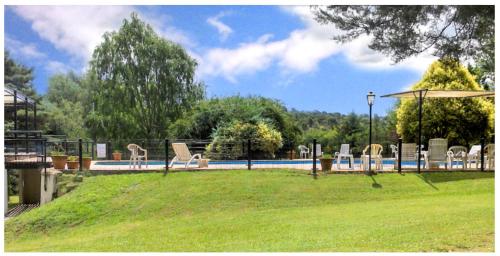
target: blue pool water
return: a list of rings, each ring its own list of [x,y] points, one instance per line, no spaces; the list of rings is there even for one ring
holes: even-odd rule
[[[313,161],[311,160],[252,160],[252,165],[307,165],[312,165]],[[247,160],[214,160],[209,162],[209,164],[216,165],[247,165]],[[94,164],[97,165],[106,165],[110,166],[129,165],[129,161],[99,161]],[[164,166],[166,161],[148,161],[148,165],[159,165]],[[416,161],[403,161],[401,165],[406,165],[415,166],[417,165]],[[392,159],[384,159],[383,162],[384,165],[393,165],[395,161]],[[354,164],[358,165],[362,162],[358,159],[355,159]],[[348,160],[342,160],[340,164],[348,164]],[[174,162],[175,165],[179,164],[180,165],[185,163],[179,162]],[[195,165],[198,163],[194,160],[191,164]],[[321,161],[317,160],[316,162],[319,166],[320,162]],[[335,165],[337,161],[333,161]],[[423,160],[421,164],[423,165]]]

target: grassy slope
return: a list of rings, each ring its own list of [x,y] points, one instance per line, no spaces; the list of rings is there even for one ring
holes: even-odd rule
[[[290,171],[225,171],[216,172],[175,173],[163,178],[161,174],[145,174],[102,176],[87,178],[85,182],[73,192],[42,207],[6,222],[6,251],[13,251],[450,251],[494,251],[494,175],[490,173],[439,173],[419,175],[382,174],[372,178],[361,175],[331,175],[314,180],[310,176]]]

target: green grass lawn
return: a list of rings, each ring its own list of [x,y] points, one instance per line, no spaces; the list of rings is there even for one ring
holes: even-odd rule
[[[8,204],[8,209],[12,208],[13,207],[14,207],[19,204],[19,196],[17,195],[10,195],[8,201],[9,199]]]
[[[477,173],[381,174],[371,177],[357,174],[320,176],[316,181],[303,172],[284,171],[227,171],[171,173],[165,177],[159,173],[103,176],[89,177],[74,191],[48,204],[5,222],[5,251],[494,251],[494,173]]]

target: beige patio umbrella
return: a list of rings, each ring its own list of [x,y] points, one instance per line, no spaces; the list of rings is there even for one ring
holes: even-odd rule
[[[415,90],[399,92],[385,95],[380,97],[406,98],[414,98],[418,99],[418,118],[419,122],[418,127],[418,146],[421,145],[422,116],[422,106],[424,98],[461,98],[484,97],[495,97],[495,91],[478,91],[456,90],[439,90],[421,89],[419,90]],[[420,157],[417,157],[417,170],[420,174],[420,166],[421,162]],[[421,156],[421,147],[419,146],[418,149],[418,155]],[[481,159],[481,169],[484,169],[483,161],[485,159]],[[483,149],[480,157],[483,158]]]

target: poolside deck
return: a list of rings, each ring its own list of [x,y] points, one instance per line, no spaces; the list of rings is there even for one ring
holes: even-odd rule
[[[108,174],[131,173],[164,172],[166,166],[157,164],[151,165],[142,165],[141,168],[136,167],[136,168],[129,167],[128,161],[123,161],[118,164],[113,164],[106,165],[101,163],[104,161],[93,161],[89,170],[94,174]],[[186,168],[181,164],[176,164],[168,170],[176,172],[179,171],[204,171],[223,170],[248,169],[247,164],[209,164],[208,167],[200,168],[195,164],[193,164]],[[313,168],[312,163],[299,163],[305,160],[297,160],[297,162],[288,164],[265,164],[261,163],[257,164],[252,164],[252,170],[265,169],[288,169],[311,172]],[[341,163],[339,170],[336,164],[333,165],[332,170],[326,173],[331,174],[364,173],[365,171],[361,168],[360,164],[354,164],[354,168],[350,169],[348,164]],[[471,169],[468,168],[464,169],[454,166],[454,168],[446,170],[443,165],[443,167],[439,169],[421,169],[422,172],[444,172],[467,171],[475,172],[481,170],[473,168]],[[385,173],[392,173],[397,172],[393,164],[384,164],[383,170],[375,170],[374,165],[372,165],[373,171]],[[407,167],[403,166],[403,172],[415,172],[417,171],[416,167]],[[316,165],[318,172],[321,172],[321,164]],[[109,163],[111,161],[105,161]]]

